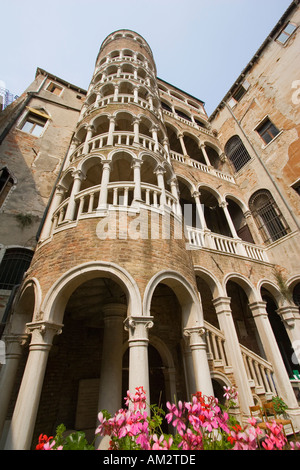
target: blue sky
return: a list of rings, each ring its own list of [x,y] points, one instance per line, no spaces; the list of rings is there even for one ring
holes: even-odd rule
[[[102,42],[110,32],[124,28],[134,30],[143,36],[152,49],[156,63],[158,77],[172,84],[205,102],[207,113],[211,114],[290,4],[291,0],[54,0],[47,2],[36,0],[0,0],[1,10],[0,42],[1,46],[0,75],[0,86],[4,84],[13,94],[21,94],[34,78],[37,67],[41,67],[49,72],[82,88],[87,89],[94,70],[95,60]]]

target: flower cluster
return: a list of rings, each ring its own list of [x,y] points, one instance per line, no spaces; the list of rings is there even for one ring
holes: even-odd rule
[[[166,423],[175,431],[171,434],[164,434],[161,428],[164,412],[156,406],[152,406],[150,417],[146,409],[146,394],[143,387],[138,387],[133,395],[129,390],[124,400],[126,407],[117,411],[112,418],[105,409],[98,414],[99,424],[94,434],[101,436],[110,436],[110,450],[223,450],[227,449],[238,450],[254,450],[258,448],[258,441],[261,440],[262,448],[269,450],[281,450],[287,447],[287,440],[283,433],[283,427],[275,422],[267,423],[267,431],[263,434],[254,417],[248,420],[248,425],[243,427],[228,414],[230,406],[236,406],[238,398],[237,391],[233,388],[224,387],[224,396],[227,401],[227,408],[220,405],[217,398],[210,396],[205,396],[197,392],[189,403],[180,401],[176,404],[167,402]],[[90,450],[95,447],[88,444],[82,432],[64,438],[65,427],[61,425],[58,429],[55,438],[41,435],[36,449],[42,450],[67,449]],[[300,449],[300,443],[296,442],[289,445],[292,450]]]
[[[125,403],[128,408],[118,410],[114,417],[108,418],[106,412],[99,412],[98,419],[100,423],[95,433],[104,436],[108,435],[111,437],[110,446],[110,450],[138,449],[147,450],[168,450],[172,444],[172,439],[165,440],[163,433],[159,438],[156,434],[151,434],[150,429],[151,429],[146,408],[146,394],[143,387],[138,387],[135,394],[131,394],[128,390]]]

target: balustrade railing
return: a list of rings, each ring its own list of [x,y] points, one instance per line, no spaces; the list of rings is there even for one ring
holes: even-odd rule
[[[258,394],[264,394],[268,397],[270,397],[277,394],[273,374],[273,365],[263,358],[247,348],[240,344],[244,364],[250,387]],[[215,367],[224,367],[224,372],[231,372],[232,370],[230,362],[226,354],[226,350],[225,337],[222,331],[207,322],[204,322],[206,333],[207,349],[208,359],[212,360]]]
[[[235,182],[234,178],[230,175],[208,166],[205,164],[192,159],[171,150],[170,153],[171,159],[180,162],[198,169],[206,173],[217,177],[218,178],[235,184]]]
[[[69,197],[63,201],[54,212],[53,217],[52,231],[66,226],[68,223],[76,221],[81,218],[92,216],[97,216],[97,213],[100,199],[101,185],[97,185],[78,192],[75,196],[72,202]],[[175,197],[168,190],[163,191],[157,186],[147,183],[141,183],[141,199],[137,202],[149,208],[167,208],[177,216],[179,212],[179,205]],[[134,201],[135,183],[131,181],[125,182],[112,182],[107,184],[107,206],[110,208],[131,208]],[[71,218],[66,219],[67,212],[69,204],[73,204],[74,208]]]
[[[115,146],[122,145],[127,146],[131,146],[135,144],[139,145],[148,150],[154,152],[158,152],[164,159],[168,159],[168,154],[165,148],[158,142],[157,142],[152,138],[148,136],[141,134],[138,135],[138,141],[135,140],[135,136],[133,132],[126,132],[116,131],[112,133],[112,140],[109,144],[109,134],[105,133],[98,135],[92,138],[88,141],[88,146],[87,153],[99,150],[106,146],[110,145]],[[85,143],[81,143],[73,152],[70,157],[70,163],[83,155]]]
[[[188,226],[186,226],[187,237],[189,244],[192,249],[209,248],[225,253],[243,256],[258,261],[269,262],[264,248],[258,246],[244,241],[238,238],[233,238],[211,232],[210,230],[204,230]]]

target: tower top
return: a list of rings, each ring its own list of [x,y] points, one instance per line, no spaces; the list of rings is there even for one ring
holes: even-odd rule
[[[128,40],[135,41],[135,43],[146,50],[151,57],[154,62],[154,59],[152,51],[149,45],[145,39],[139,34],[136,32],[132,30],[126,29],[119,29],[109,34],[102,42],[96,62],[97,62],[99,55],[108,44],[115,40]]]

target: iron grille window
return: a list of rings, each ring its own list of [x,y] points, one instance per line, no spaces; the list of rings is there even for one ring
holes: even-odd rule
[[[6,250],[0,266],[0,289],[11,290],[13,287],[21,282],[24,274],[27,270],[29,266],[32,259],[33,253],[32,251],[27,249],[21,248],[12,248]]]
[[[276,203],[271,194],[268,190],[260,190],[253,194],[249,202],[250,209],[255,219],[259,229],[264,239],[264,243],[270,243],[275,241],[286,235],[289,231],[289,228]]]
[[[251,158],[239,136],[235,136],[231,137],[225,146],[225,152],[227,156],[233,164],[235,169],[235,171],[239,171],[247,162],[251,160]]]

